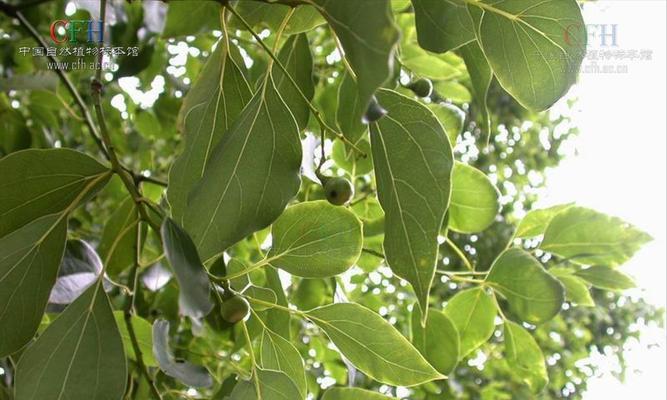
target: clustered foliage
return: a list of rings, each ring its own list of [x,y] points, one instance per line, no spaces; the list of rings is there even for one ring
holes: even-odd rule
[[[591,351],[621,352],[637,323],[660,320],[656,309],[619,293],[635,284],[619,269],[651,237],[623,221],[571,203],[532,210],[546,168],[559,164],[562,144],[576,132],[566,116],[545,113],[573,84],[586,47],[584,29],[580,11],[575,0],[359,0],[322,0],[143,2],[80,2],[70,20],[105,19],[107,45],[140,47],[139,56],[114,55],[114,69],[47,71],[56,58],[21,56],[19,47],[52,46],[45,38],[54,15],[63,15],[67,1],[0,2],[0,89],[0,185],[0,399],[324,399],[492,399],[579,398],[596,366],[584,363]],[[77,55],[64,55],[58,61],[77,62]]]

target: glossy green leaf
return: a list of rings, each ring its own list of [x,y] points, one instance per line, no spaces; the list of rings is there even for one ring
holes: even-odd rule
[[[273,65],[273,75],[279,92],[296,120],[299,130],[303,130],[307,126],[310,115],[310,110],[302,94],[305,95],[308,100],[312,100],[314,94],[313,71],[313,61],[309,43],[306,34],[292,35],[284,44],[278,56],[281,63],[287,70],[289,74],[299,87],[301,93],[295,88],[293,84],[277,65]]]
[[[179,125],[185,139],[183,152],[175,159],[169,174],[168,198],[174,218],[181,223],[187,208],[189,194],[204,174],[208,162],[214,149],[234,122],[250,99],[251,93],[237,60],[232,54],[233,45],[223,38],[217,44],[217,48],[210,56],[194,84],[185,97],[179,115]]]
[[[454,78],[460,75],[460,71],[445,60],[437,56],[427,52],[415,44],[408,43],[402,45],[400,58],[403,65],[414,73],[422,77],[429,78],[435,80],[446,80]]]
[[[155,368],[158,364],[153,355],[152,346],[153,346],[152,333],[152,326],[148,321],[136,315],[132,315],[131,319],[131,323],[133,327],[145,365]],[[137,360],[125,319],[123,311],[114,311],[113,314],[122,339],[127,357],[132,360]]]
[[[169,3],[163,35],[165,37],[174,37],[190,35],[194,35],[205,30],[219,29],[221,6],[219,2],[206,0],[198,0],[185,2],[177,1]]]
[[[466,164],[455,162],[452,177],[452,192],[449,210],[449,228],[457,232],[468,233],[481,232],[490,226],[498,214],[500,207],[499,200],[500,194],[498,190],[484,173]]]
[[[547,109],[563,96],[574,82],[585,53],[587,35],[579,6],[575,0],[551,0],[539,2],[532,0],[513,0],[499,3],[491,0],[465,0],[471,13],[476,29],[477,39],[483,52],[500,84],[520,103],[527,108],[539,111]]]
[[[32,149],[16,152],[0,159],[0,217],[0,238],[42,216],[55,213],[68,212],[74,207],[91,197],[106,184],[110,175],[109,169],[85,154],[72,150],[59,148],[46,150]]]
[[[308,2],[314,4],[327,21],[339,39],[348,61],[356,75],[360,102],[364,111],[374,93],[391,76],[393,68],[393,55],[395,46],[399,39],[400,33],[394,23],[389,0],[343,2],[336,0],[308,0]],[[361,118],[363,114],[349,116],[357,121]]]
[[[491,134],[491,126],[490,115],[488,108],[487,99],[491,83],[493,79],[493,73],[478,43],[472,42],[460,48],[460,53],[465,63],[470,78],[473,91],[475,96],[474,100],[478,105],[482,120],[482,129],[486,133],[487,143]]]
[[[114,211],[109,219],[104,226],[101,239],[97,249],[108,274],[112,276],[115,276],[134,263],[137,240],[139,216],[134,202],[132,198],[128,197]]]
[[[560,282],[545,270],[539,262],[528,253],[520,249],[514,248],[505,251],[495,260],[485,281],[506,298],[512,311],[524,321],[533,324],[541,324],[551,319],[560,311],[564,298],[564,289]]]
[[[557,278],[563,285],[565,289],[565,296],[567,300],[580,306],[589,307],[594,307],[595,303],[589,291],[589,286],[584,279],[574,275],[572,273],[560,274],[553,272],[553,268],[548,271]]]
[[[618,218],[609,216],[599,212],[583,207],[573,206],[557,214],[551,221],[544,235],[544,239],[539,248],[568,259],[572,262],[587,265],[595,264],[610,266],[617,266],[629,260],[640,247],[652,239],[649,235]]]
[[[465,117],[465,113],[455,105],[447,103],[443,103],[439,104],[432,104],[428,106],[443,126],[449,139],[452,149],[456,146],[458,136],[463,132]]]
[[[382,394],[363,389],[352,387],[333,387],[326,390],[323,395],[321,400],[389,400],[395,398],[382,395]]]
[[[267,74],[261,87],[213,151],[203,177],[190,196],[189,206],[185,214],[184,225],[196,243],[202,259],[209,260],[248,235],[269,225],[282,213],[285,207],[298,191],[300,182],[299,174],[302,156],[297,123],[277,90],[272,74]]]
[[[526,214],[519,224],[514,235],[517,238],[528,238],[544,234],[551,220],[560,212],[572,206],[572,204],[563,204],[554,206],[548,208],[532,210]]]
[[[421,316],[418,308],[414,308],[412,312],[412,318],[411,322],[412,342],[415,346],[431,365],[435,367],[441,373],[446,375],[451,373],[458,362],[459,357],[460,343],[459,334],[454,324],[447,315],[440,311],[436,310],[430,310],[428,316],[425,327],[421,326]]]
[[[318,278],[334,276],[346,271],[357,261],[361,252],[362,244],[362,229],[360,221],[352,212],[344,208],[332,205],[325,201],[316,201],[297,204],[288,208],[272,226],[273,245],[268,255],[268,259],[271,265],[284,270],[294,275],[310,278]]]
[[[385,231],[384,248],[386,259],[393,272],[411,284],[417,296],[422,313],[426,314],[429,293],[434,276],[438,250],[437,237],[449,204],[453,158],[450,143],[441,125],[431,111],[419,102],[388,90],[378,92],[378,98],[389,114],[371,126],[371,141],[379,202],[385,212]]]
[[[55,282],[60,263],[65,247],[67,223],[58,213],[39,218],[0,239],[0,248],[3,252],[0,256],[0,356],[6,356],[18,350],[30,340],[37,330],[49,298],[51,289]]]
[[[306,375],[304,363],[297,349],[293,346],[291,342],[279,335],[269,330],[265,329],[262,334],[260,347],[261,363],[262,368],[266,369],[279,371],[284,373],[292,380],[299,390],[300,398],[305,398],[307,394]]]
[[[211,299],[210,286],[208,275],[200,259],[195,246],[188,234],[170,218],[165,218],[161,228],[161,234],[165,255],[175,273],[176,278],[179,284],[179,306],[181,313],[196,319],[204,317],[212,310],[213,306]]]
[[[160,368],[166,374],[180,381],[189,386],[198,387],[210,387],[213,383],[212,377],[204,367],[193,364],[187,361],[175,359],[170,349],[169,342],[169,322],[165,320],[159,319],[154,322],[152,331],[153,349],[154,356],[157,361]]]
[[[575,273],[575,275],[582,278],[597,288],[608,290],[624,290],[636,287],[636,285],[632,278],[618,270],[603,266],[592,266],[592,267],[580,270]]]
[[[127,380],[127,368],[123,344],[114,318],[109,300],[103,289],[101,284],[95,284],[66,309],[23,354],[17,367],[16,378],[16,400],[60,399],[83,400],[98,399],[119,400],[123,398]]]
[[[405,337],[379,315],[360,305],[353,303],[337,303],[312,310],[305,315],[322,329],[341,352],[357,368],[373,379],[389,385],[412,386],[417,385],[444,377],[433,368]]]
[[[476,39],[471,19],[464,3],[457,0],[412,0],[415,16],[415,23],[420,47],[438,53],[443,53],[457,48]]]
[[[535,393],[540,392],[549,381],[544,357],[540,348],[531,334],[519,325],[506,319],[504,327],[505,358],[512,370],[512,372],[519,376],[531,389]]]
[[[297,386],[285,373],[278,371],[268,370],[260,368],[255,368],[256,376],[248,381],[239,381],[230,396],[230,400],[296,400],[305,399],[301,395]],[[253,379],[257,379],[259,383],[254,382]]]
[[[445,315],[449,318],[456,328],[459,334],[460,342],[459,356],[462,358],[469,354],[487,341],[491,336],[495,328],[495,319],[497,312],[493,299],[482,287],[468,289],[457,293],[447,304],[444,310]]]

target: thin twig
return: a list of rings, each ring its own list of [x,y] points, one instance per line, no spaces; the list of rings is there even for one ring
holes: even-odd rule
[[[379,258],[385,259],[385,255],[383,253],[376,251],[372,249],[366,248],[362,248],[362,252],[364,252],[375,256]]]
[[[470,261],[468,259],[463,251],[448,237],[447,236],[446,241],[448,245],[462,261],[468,270],[473,271],[474,271],[474,267]]]

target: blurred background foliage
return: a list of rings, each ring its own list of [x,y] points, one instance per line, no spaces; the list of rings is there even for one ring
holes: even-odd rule
[[[455,157],[487,173],[501,193],[502,210],[491,227],[477,235],[449,234],[481,272],[486,270],[511,239],[515,224],[532,206],[545,186],[545,170],[556,167],[568,153],[568,140],[578,133],[565,112],[532,113],[522,108],[494,82],[488,98],[492,132],[485,132],[479,104],[473,100],[471,84],[462,61],[456,54],[433,55],[410,45],[412,38],[406,30],[412,22],[408,1],[397,0],[392,3],[404,32],[402,52],[396,60],[401,72],[388,85],[411,97],[417,95],[434,110],[449,132],[461,130],[455,138]],[[217,13],[194,12],[184,21],[162,1],[113,1],[108,11],[110,45],[139,47],[138,56],[115,56],[113,68],[104,72],[106,116],[116,148],[126,166],[163,181],[183,142],[175,123],[181,102],[221,34]],[[12,18],[0,17],[0,157],[25,148],[68,147],[99,155],[70,94],[48,68],[46,56],[21,55],[20,48],[39,46]],[[643,324],[662,324],[661,312],[637,297],[592,289],[596,307],[567,307],[558,317],[536,329],[534,335],[547,360],[550,383],[540,398],[581,399],[588,379],[598,373],[598,367],[589,358],[594,352],[618,359],[622,368],[625,343],[638,337]],[[292,332],[300,337],[300,351],[306,362],[309,390],[317,394],[322,387],[352,383],[409,399],[529,399],[534,397],[503,360],[500,333],[460,363],[448,380],[433,382],[410,390],[382,387],[346,363],[308,323],[292,319]],[[144,244],[142,281],[147,288],[137,300],[138,313],[149,322],[158,317],[170,319],[176,355],[205,365],[219,381],[211,392],[192,392],[164,374],[158,374],[157,385],[173,398],[223,398],[233,385],[236,372],[249,370],[248,357],[242,357],[244,340],[240,330],[210,316],[201,326],[178,316],[177,287],[164,265],[156,238],[149,235]],[[364,253],[357,268],[336,279],[292,279],[286,290],[291,303],[304,310],[331,302],[334,296],[359,302],[384,316],[406,335],[410,332],[409,322],[414,296],[375,255]],[[96,199],[77,211],[70,223],[70,236],[87,240],[97,248],[105,260],[119,265],[110,278],[125,283],[123,252],[131,248],[134,238],[123,238],[115,255],[104,250],[105,238],[117,236],[128,213],[125,192],[120,182],[114,181]],[[344,67],[329,31],[320,26],[306,32],[315,56],[316,103],[330,124],[340,124],[335,115]],[[324,146],[331,159],[324,164],[331,174],[351,177],[357,190],[352,209],[368,221],[382,218],[369,168],[371,160],[357,158],[339,141],[330,137]],[[45,38],[54,19],[89,19],[98,12],[94,1],[54,0],[24,10],[27,18]],[[269,59],[249,33],[238,27],[232,31],[233,41],[241,51],[251,85],[262,73]],[[317,135],[308,131],[303,140],[306,157],[300,200],[323,198],[321,187],[311,173],[319,155]],[[250,263],[261,259],[265,250],[266,229],[232,247],[228,255]],[[438,275],[430,301],[439,310],[461,286]],[[261,31],[275,26],[277,17],[269,12],[251,13],[246,0],[238,8]],[[92,70],[73,70],[68,73],[86,102],[90,103]],[[443,239],[440,251],[442,265],[453,271],[465,268]],[[11,361],[0,359],[0,398],[11,380]],[[130,389],[139,398],[148,398],[146,385],[133,365],[134,384]],[[143,186],[146,195],[155,201],[163,201],[163,186],[146,181]],[[382,236],[367,228],[364,247],[381,251]],[[125,295],[117,288],[111,292],[113,302],[121,306]],[[260,286],[268,277],[258,270],[249,279]],[[534,254],[548,265],[559,263],[536,250]],[[421,79],[429,79],[427,91],[412,84]],[[273,39],[268,30],[261,33],[270,44]],[[78,58],[71,56],[59,58],[73,63]]]

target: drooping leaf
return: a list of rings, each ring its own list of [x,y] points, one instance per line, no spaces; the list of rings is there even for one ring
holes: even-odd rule
[[[360,221],[352,212],[342,207],[338,207],[330,204],[326,201],[315,201],[296,204],[286,209],[272,226],[273,245],[267,256],[271,265],[284,270],[294,275],[310,278],[319,278],[337,275],[349,269],[358,260],[362,246],[362,229]]]
[[[67,229],[67,221],[59,214],[52,214],[37,219],[0,239],[0,296],[0,356],[6,356],[18,350],[29,341],[37,330],[46,306],[52,286],[55,282],[60,262],[64,251]]]
[[[389,400],[395,398],[382,395],[382,394],[359,388],[351,387],[333,387],[326,390],[322,396],[322,400]]]
[[[391,76],[393,68],[393,53],[400,34],[393,21],[393,17],[389,0],[343,2],[336,0],[308,0],[308,2],[314,4],[327,21],[339,39],[346,57],[356,75],[360,101],[364,112],[369,104],[374,93]],[[355,120],[361,119],[362,113],[349,116]]]
[[[457,232],[468,233],[481,232],[492,224],[499,211],[499,200],[500,194],[498,190],[484,173],[466,164],[455,162],[452,177],[452,192],[449,210],[449,228]]]
[[[185,140],[183,153],[176,158],[169,174],[168,198],[174,218],[181,223],[187,207],[189,194],[204,174],[207,163],[214,149],[237,118],[251,97],[250,89],[232,52],[235,48],[226,38],[222,38],[206,63],[194,84],[185,97],[179,115],[179,124]]]
[[[152,331],[153,349],[153,354],[161,370],[166,374],[180,381],[189,386],[198,387],[210,387],[213,383],[212,377],[204,367],[193,364],[187,361],[176,361],[170,349],[169,342],[169,322],[165,320],[159,319],[154,322]]]
[[[575,275],[582,278],[597,288],[608,290],[616,290],[620,291],[636,287],[636,285],[632,278],[618,270],[603,266],[592,266],[592,267],[580,270],[575,273]]]
[[[493,299],[482,287],[468,289],[457,293],[447,304],[444,310],[445,315],[449,317],[459,333],[460,343],[459,357],[462,358],[469,354],[488,340],[493,333],[495,326],[495,319],[497,312]]]
[[[109,169],[85,154],[69,149],[60,148],[47,150],[33,149],[16,152],[0,159],[0,216],[0,238],[34,220],[45,215],[70,211],[77,205],[87,200],[105,185],[111,175]]]
[[[313,61],[309,43],[306,33],[292,36],[286,41],[278,55],[279,59],[299,88],[301,93],[297,90],[289,79],[277,65],[273,65],[273,74],[278,90],[295,119],[300,130],[303,130],[307,126],[310,115],[310,109],[302,94],[310,101],[313,97],[314,93],[313,72]]]
[[[410,283],[416,293],[423,316],[426,315],[429,293],[434,275],[438,249],[437,237],[449,204],[453,158],[449,141],[440,123],[428,108],[416,101],[388,90],[381,90],[377,97],[389,114],[371,126],[371,141],[379,202],[385,212],[385,231],[384,248],[386,259],[393,272]]]
[[[185,214],[185,227],[191,234],[203,260],[209,260],[246,236],[271,224],[283,211],[286,205],[298,191],[300,182],[301,146],[296,121],[278,92],[272,74],[268,73],[261,87],[213,151],[203,177],[190,196],[190,202]]]
[[[127,368],[123,344],[114,318],[109,300],[100,283],[92,286],[63,312],[23,354],[17,367],[16,378],[16,400],[22,400],[64,398],[74,400],[104,399],[119,400],[124,396],[127,379]]]
[[[188,234],[170,218],[165,218],[161,228],[161,235],[166,257],[173,269],[179,285],[179,308],[183,314],[198,319],[207,315],[214,308],[211,298],[209,278],[200,259],[195,246]]]
[[[318,308],[307,313],[308,318],[322,329],[341,352],[354,366],[375,380],[389,385],[412,386],[443,378],[424,358],[412,344],[391,325],[379,315],[360,305],[353,303],[337,303]]]
[[[532,210],[526,214],[520,222],[514,235],[517,238],[528,238],[544,234],[551,220],[560,212],[572,206],[572,204],[563,204],[554,206],[548,208]]]
[[[58,276],[49,296],[49,303],[54,304],[70,304],[77,298],[92,284],[96,281],[102,271],[102,263],[98,255],[90,245],[82,240],[68,240],[62,261],[58,271]]]
[[[104,227],[98,248],[99,253],[103,263],[106,267],[106,271],[112,276],[116,276],[134,263],[134,256],[137,240],[139,217],[133,198],[127,197],[111,215]]]
[[[131,323],[135,333],[145,366],[156,367],[158,364],[154,357],[152,349],[153,344],[152,335],[152,326],[148,321],[136,315],[131,315]],[[132,360],[137,360],[125,319],[123,311],[114,311],[113,314],[122,339],[127,357]]]
[[[439,54],[455,49],[476,39],[471,19],[464,2],[457,0],[412,0],[415,14],[415,23],[420,47]]]
[[[490,86],[493,79],[493,72],[486,59],[478,43],[472,42],[460,48],[460,53],[465,63],[470,78],[473,91],[475,95],[474,100],[479,107],[483,125],[482,128],[488,143],[491,133],[491,127],[490,114],[488,110],[487,98]]]
[[[266,325],[274,332],[280,334],[283,338],[290,339],[291,316],[290,312],[280,309],[273,309],[268,314],[266,318]],[[266,277],[266,286],[272,290],[276,294],[277,300],[277,304],[288,308],[288,301],[281,281],[277,270],[271,266],[264,269]]]
[[[295,383],[284,373],[279,371],[268,370],[260,368],[255,368],[256,378],[254,377],[247,381],[239,381],[230,395],[230,400],[297,400],[304,399],[300,394],[299,390]],[[257,379],[258,383],[257,388],[253,379]],[[256,392],[259,388],[259,393]]]
[[[429,363],[435,367],[439,372],[446,375],[451,373],[454,369],[459,359],[459,351],[460,343],[459,334],[454,324],[447,315],[440,311],[436,310],[430,310],[428,316],[425,327],[421,326],[421,316],[417,307],[412,312],[412,318],[411,322],[412,330],[412,342]]]
[[[520,249],[514,248],[505,251],[495,260],[485,281],[506,298],[512,311],[524,321],[533,324],[541,324],[551,319],[560,311],[564,298],[564,289],[560,282],[545,270],[539,262],[528,253]]]
[[[585,53],[587,38],[581,13],[579,6],[575,0],[551,0],[540,2],[532,0],[517,0],[501,2],[495,2],[491,0],[466,1],[476,29],[477,40],[488,62],[501,85],[520,103],[528,109],[539,111],[547,109],[563,96],[574,82]]]
[[[511,371],[520,377],[531,389],[535,393],[540,392],[549,381],[544,357],[540,348],[531,334],[519,325],[506,319],[504,326],[505,358],[512,369]]]
[[[547,228],[540,248],[568,259],[572,262],[587,265],[595,264],[613,267],[622,264],[631,258],[640,247],[652,239],[649,235],[618,218],[609,216],[584,207],[573,206],[559,213],[552,219]]]
[[[221,6],[219,2],[206,0],[199,0],[186,2],[176,1],[170,3],[167,12],[165,26],[163,32],[163,37],[174,37],[190,35],[194,35],[206,30],[219,29],[220,14]]]
[[[338,96],[336,116],[336,120],[342,134],[352,143],[356,144],[368,129],[367,125],[362,122],[361,118],[356,118],[357,115],[362,115],[366,110],[366,104],[361,101],[358,88],[354,77],[347,71],[341,79],[341,83],[338,89]]]
[[[262,334],[260,347],[261,363],[262,368],[266,369],[279,371],[284,373],[292,380],[299,390],[300,398],[306,398],[307,394],[307,385],[304,362],[297,349],[293,346],[291,342],[279,335],[269,330],[265,329]]]

